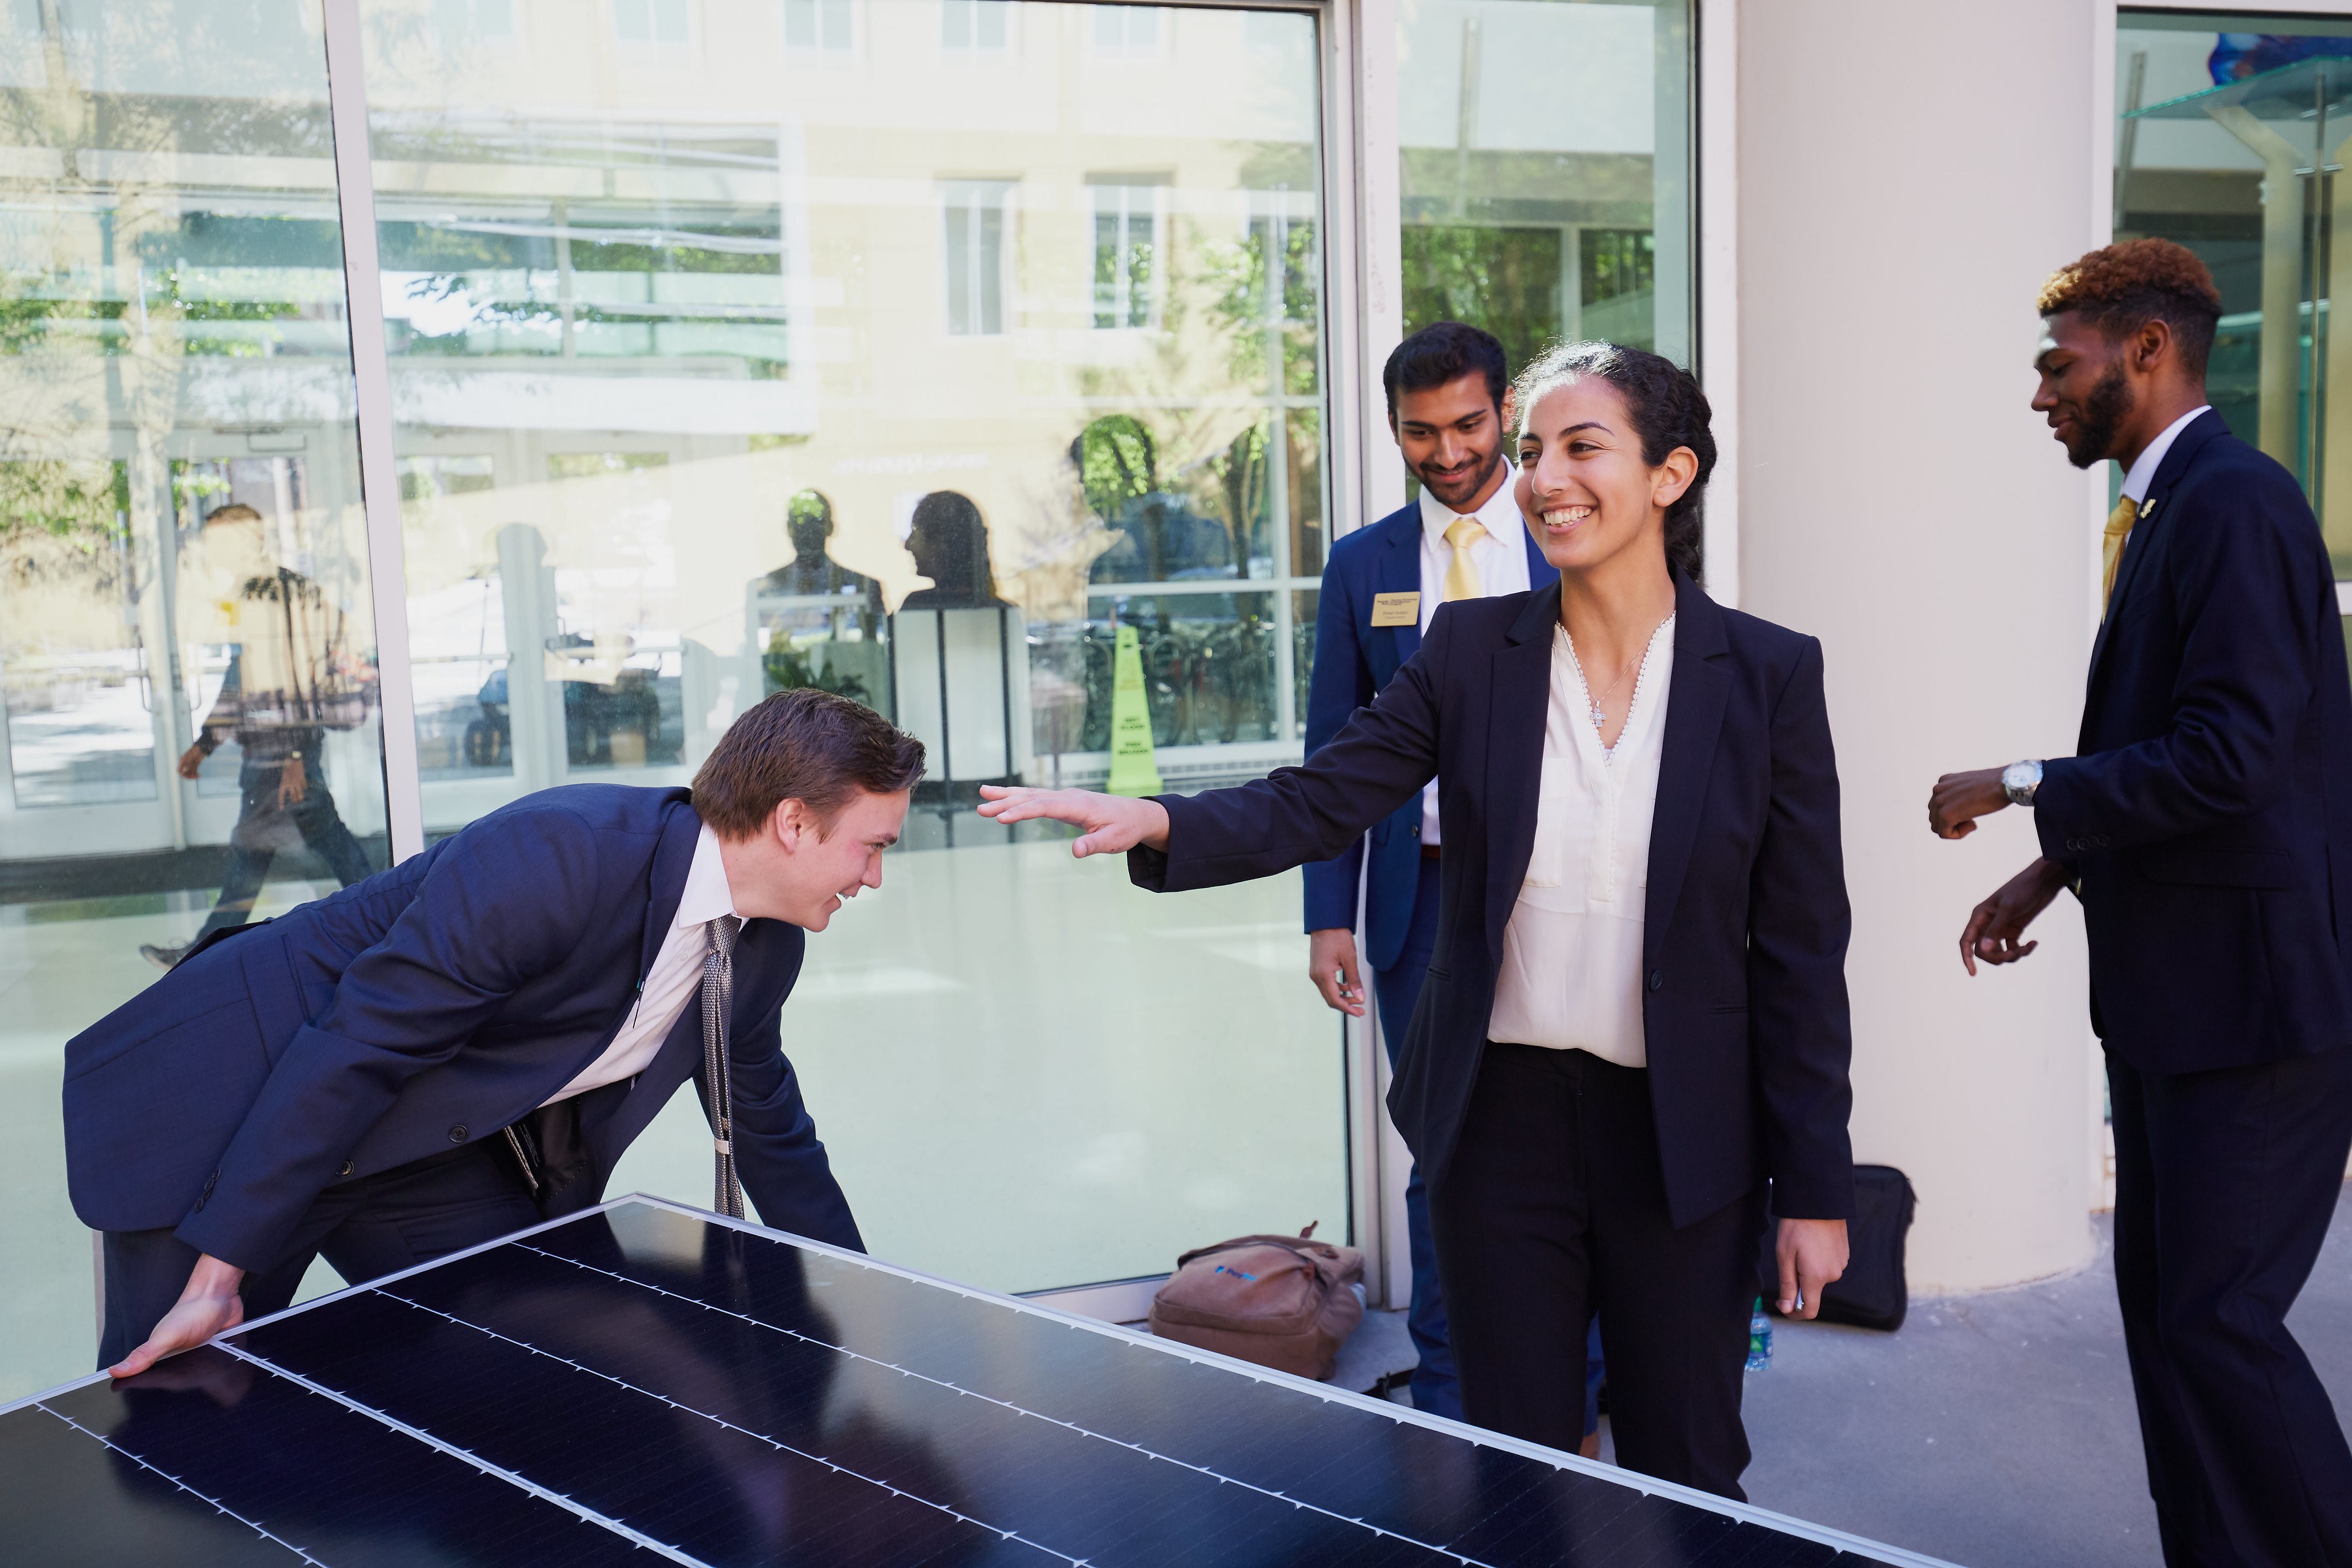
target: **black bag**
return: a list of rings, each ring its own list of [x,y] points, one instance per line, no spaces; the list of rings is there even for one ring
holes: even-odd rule
[[[1916,1197],[1906,1174],[1893,1167],[1860,1164],[1853,1168],[1855,1193],[1854,1216],[1849,1226],[1850,1260],[1843,1277],[1822,1289],[1819,1320],[1889,1331],[1899,1330],[1906,1315],[1906,1237],[1914,1216]],[[1758,1261],[1760,1293],[1769,1310],[1778,1297],[1777,1225],[1769,1215]]]

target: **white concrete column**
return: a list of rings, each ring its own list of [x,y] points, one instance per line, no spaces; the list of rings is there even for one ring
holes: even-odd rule
[[[2037,853],[2025,813],[2008,811],[1958,845],[1936,840],[1926,828],[1926,796],[1939,773],[2073,752],[2088,652],[2090,489],[2031,410],[2037,285],[2095,242],[2086,113],[2094,79],[2092,6],[2040,0],[1979,0],[1969,5],[1888,5],[1865,0],[1741,0],[1739,7],[1740,598],[1746,610],[1821,637],[1843,787],[1846,863],[1856,922],[1848,969],[1855,1033],[1855,1156],[1906,1170],[1921,1200],[1908,1257],[1914,1290],[1994,1288],[2078,1267],[2090,1255],[2086,971],[2080,918],[2064,896],[2036,927],[2042,949],[2014,968],[1965,976],[1956,940],[1971,907]]]

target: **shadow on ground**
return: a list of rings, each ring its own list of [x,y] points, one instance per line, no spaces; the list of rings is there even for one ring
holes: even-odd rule
[[[1743,1481],[1755,1505],[1974,1568],[2156,1568],[2161,1563],[2113,1288],[2110,1219],[2096,1216],[2097,1257],[2084,1271],[2046,1283],[1960,1298],[1915,1298],[1905,1328],[1893,1335],[1831,1325],[1777,1323],[1773,1366],[1748,1378],[1745,1415],[1755,1458]],[[2347,1187],[2321,1258],[2289,1322],[2342,1413],[2352,1406],[2352,1187]],[[1360,1391],[1413,1363],[1402,1313],[1373,1311],[1342,1353],[1336,1383]]]
[[[2161,1563],[2113,1288],[2110,1221],[2097,1217],[2098,1258],[2084,1272],[2047,1283],[1965,1298],[1915,1298],[1906,1327],[1893,1335],[1818,1324],[1777,1324],[1774,1365],[1748,1380],[1746,1419],[1756,1458],[1743,1483],[1757,1505],[1977,1568],[2148,1568]],[[2328,1244],[2289,1322],[2342,1413],[2352,1399],[2352,1204],[2340,1200]]]

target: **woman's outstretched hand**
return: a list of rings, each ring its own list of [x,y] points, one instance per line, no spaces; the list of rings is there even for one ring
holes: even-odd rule
[[[1139,845],[1164,852],[1169,843],[1170,822],[1166,810],[1157,802],[1070,789],[1060,790],[982,785],[980,815],[1004,825],[1035,819],[1055,820],[1080,827],[1084,831],[1072,846],[1075,858],[1124,852]]]

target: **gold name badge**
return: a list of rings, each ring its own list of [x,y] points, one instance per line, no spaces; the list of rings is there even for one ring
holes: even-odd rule
[[[1377,594],[1374,597],[1370,624],[1373,627],[1418,626],[1419,592]]]

